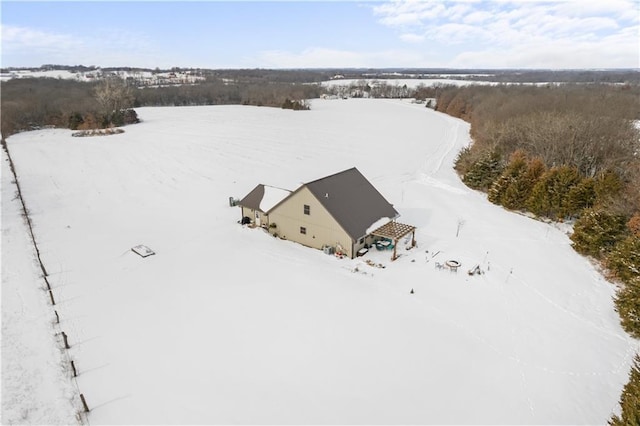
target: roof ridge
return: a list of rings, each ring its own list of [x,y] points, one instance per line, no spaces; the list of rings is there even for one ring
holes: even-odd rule
[[[293,191],[288,189],[279,187],[277,186],[265,184],[259,184],[263,186],[277,189],[290,192],[294,192]]]
[[[355,169],[358,173],[362,174],[357,169],[355,166],[348,169],[343,170],[339,172],[334,173],[330,175],[326,176],[304,183],[303,186],[312,184],[335,176]]]

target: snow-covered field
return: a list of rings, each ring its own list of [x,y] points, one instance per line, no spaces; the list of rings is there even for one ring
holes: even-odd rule
[[[69,355],[79,368],[78,385],[92,410],[88,418],[92,424],[274,424],[411,424],[603,424],[618,409],[617,402],[638,343],[623,332],[611,301],[615,289],[584,259],[571,250],[569,238],[557,228],[506,211],[487,202],[484,195],[465,188],[451,168],[458,150],[469,143],[468,124],[407,101],[353,99],[334,101],[314,100],[310,111],[234,106],[137,109],[143,123],[127,127],[122,135],[74,139],[68,130],[43,130],[11,136],[8,141],[56,299],[62,329],[69,335]],[[417,249],[399,249],[401,257],[392,264],[389,252],[370,251],[364,258],[344,260],[239,225],[240,209],[229,207],[228,197],[242,197],[258,183],[287,188],[356,166],[402,215],[401,221],[417,226]],[[33,252],[24,245],[6,252],[7,238],[23,225],[18,215],[5,215],[5,181],[3,177],[3,289],[40,284],[26,266],[10,275],[15,263],[32,263]],[[44,291],[41,315],[28,323],[10,320],[21,302],[3,297],[3,360],[7,333],[19,334],[35,322],[54,330]],[[435,268],[435,262],[461,261],[458,274]],[[141,243],[157,253],[144,259],[130,250]],[[465,272],[478,263],[486,273],[471,277]],[[50,378],[63,389],[68,377]],[[366,265],[366,259],[386,265],[384,269]],[[37,366],[25,359],[25,371]],[[9,391],[3,380],[3,402]]]

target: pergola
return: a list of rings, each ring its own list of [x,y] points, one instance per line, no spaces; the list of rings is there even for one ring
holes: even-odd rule
[[[393,242],[393,254],[391,260],[393,261],[397,259],[397,254],[396,249],[398,240],[411,233],[412,237],[411,246],[415,247],[416,243],[415,238],[415,231],[416,227],[409,225],[393,221],[391,221],[374,230],[370,235],[391,239]]]

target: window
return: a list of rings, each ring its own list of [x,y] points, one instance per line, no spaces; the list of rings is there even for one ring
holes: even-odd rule
[[[300,233],[302,234],[306,234],[306,228],[304,227],[300,227]]]
[[[306,215],[310,215],[310,206],[305,204],[303,207],[304,213]]]

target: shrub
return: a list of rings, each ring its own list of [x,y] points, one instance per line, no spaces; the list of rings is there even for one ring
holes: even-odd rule
[[[288,98],[286,98],[281,107],[284,109],[301,110],[310,110],[309,106],[304,102],[306,101],[293,100],[293,101]]]
[[[75,112],[69,116],[68,125],[69,129],[73,130],[77,130],[84,122],[84,120],[81,113]]]

